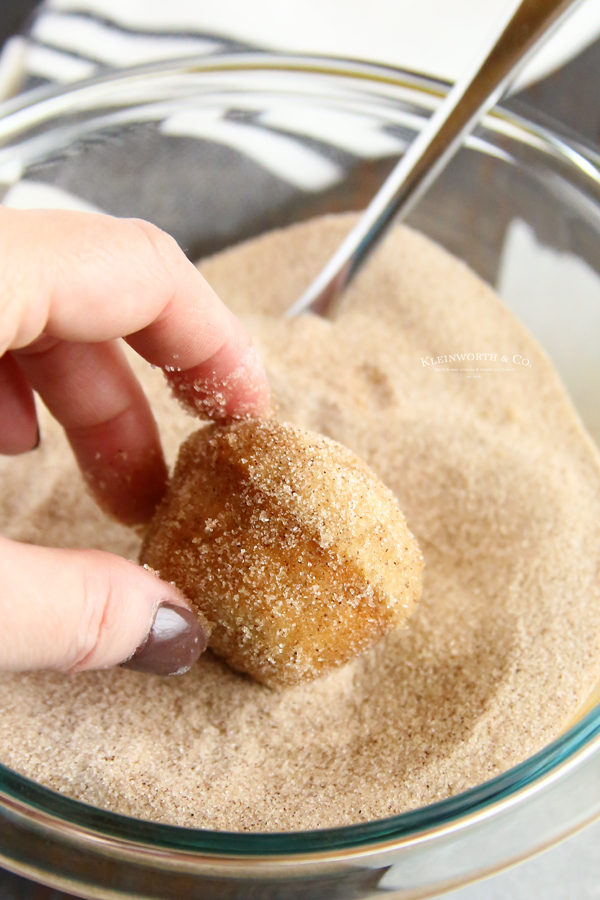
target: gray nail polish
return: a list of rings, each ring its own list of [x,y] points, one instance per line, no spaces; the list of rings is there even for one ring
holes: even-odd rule
[[[121,668],[163,676],[186,673],[197,660],[206,647],[208,636],[192,610],[174,604],[169,601],[162,601],[157,609],[149,634],[131,657],[121,664]]]

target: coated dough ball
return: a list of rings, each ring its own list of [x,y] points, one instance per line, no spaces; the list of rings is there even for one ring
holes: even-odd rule
[[[209,646],[235,668],[268,685],[289,685],[321,676],[369,649],[391,630],[403,625],[420,596],[422,557],[392,494],[357,456],[339,443],[299,428],[269,420],[249,419],[226,426],[208,426],[191,435],[181,447],[171,485],[148,530],[140,560],[159,572],[163,579],[174,582],[214,625]]]

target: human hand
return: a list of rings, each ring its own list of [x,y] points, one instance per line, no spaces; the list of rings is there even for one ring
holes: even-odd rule
[[[176,395],[189,406],[206,411],[213,418],[266,414],[269,407],[269,389],[261,362],[241,323],[223,304],[169,236],[148,223],[92,214],[54,211],[0,211],[0,454],[18,454],[35,448],[39,436],[33,393],[37,392],[55,418],[62,424],[90,490],[103,508],[128,526],[147,522],[165,490],[167,474],[157,429],[147,401],[118,344],[121,336],[147,361],[164,369]],[[164,675],[189,668],[205,647],[206,637],[198,619],[175,588],[133,563],[102,551],[37,548],[0,537],[0,670],[52,669],[71,672],[117,665],[135,655],[129,667]]]

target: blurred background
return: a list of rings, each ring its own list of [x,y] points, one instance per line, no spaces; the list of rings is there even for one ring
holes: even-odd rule
[[[112,68],[195,54],[210,54],[248,49],[264,49],[323,54],[375,61],[424,72],[452,82],[459,77],[475,48],[517,7],[517,0],[391,0],[372,0],[368,5],[359,0],[304,0],[300,3],[271,0],[220,0],[216,3],[203,0],[93,0],[2,0],[0,7],[0,97],[47,82],[69,83]],[[508,106],[533,109],[596,143],[600,143],[600,91],[596,88],[600,66],[600,0],[584,0],[559,33],[551,38],[521,76]]]
[[[278,0],[135,0],[47,0],[42,4],[29,0],[0,0],[0,100],[50,84],[66,85],[117,68],[188,56],[263,50],[310,53],[367,60],[424,72],[449,82],[456,80],[478,47],[519,4],[514,0],[372,0],[305,0],[301,3]],[[563,29],[549,40],[524,72],[503,105],[591,148],[600,146],[600,0],[584,0]],[[551,900],[597,900],[600,896],[600,825],[594,825],[552,850],[512,870],[446,896],[459,900],[526,900],[533,896]],[[0,900],[64,900],[67,896],[0,870]]]

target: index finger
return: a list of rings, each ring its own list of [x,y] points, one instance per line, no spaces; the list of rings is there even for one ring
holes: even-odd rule
[[[0,302],[0,354],[29,345],[43,333],[67,341],[97,343],[124,336],[134,349],[151,363],[162,368],[180,400],[199,415],[220,419],[268,413],[270,392],[264,370],[254,346],[238,319],[228,310],[172,238],[149,223],[138,220],[123,220],[97,214],[65,211],[28,211],[0,209],[0,269],[7,274]],[[24,258],[15,262],[15,247],[29,250]]]

